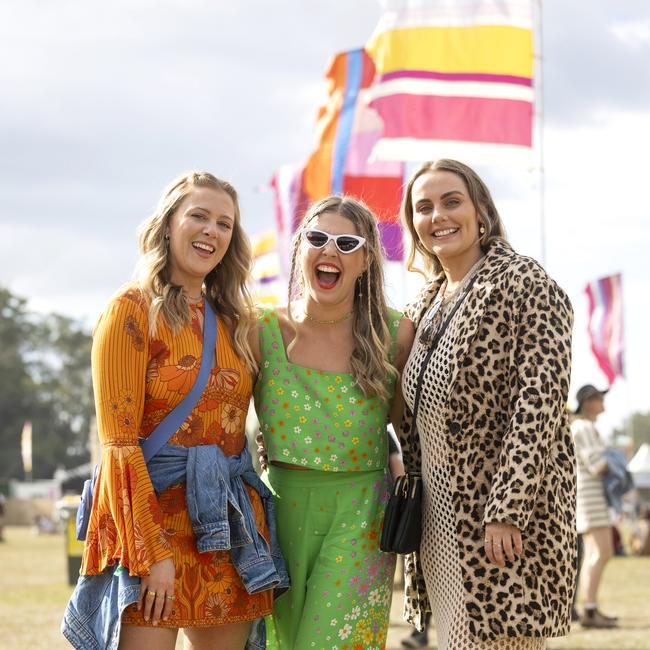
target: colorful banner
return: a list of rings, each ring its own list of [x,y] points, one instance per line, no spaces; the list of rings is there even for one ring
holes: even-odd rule
[[[372,61],[362,48],[335,55],[331,60],[326,73],[329,90],[328,102],[320,109],[317,127],[318,147],[308,160],[303,177],[304,190],[311,202],[332,194],[350,194],[364,201],[377,217],[383,244],[389,260],[401,260],[403,256],[401,231],[398,218],[402,192],[404,171],[402,163],[369,161],[371,151],[381,136],[383,125],[376,111],[369,106],[369,90],[375,75],[375,69]]]
[[[290,259],[290,248],[291,238],[302,218],[310,202],[304,191],[303,182],[304,165],[297,165],[285,164],[280,167],[273,177],[270,184],[274,192],[274,202],[278,241],[278,248],[282,278],[288,279]]]
[[[384,123],[384,134],[372,151],[376,159],[421,161],[443,157],[454,157],[474,163],[526,154],[532,145],[533,101],[533,21],[532,0],[384,0],[385,12],[365,48],[375,62],[377,74],[372,90],[371,106],[377,110]]]
[[[589,318],[588,329],[593,353],[600,367],[605,374],[610,385],[614,382],[615,378],[624,376],[623,355],[624,349],[622,277],[619,273],[598,279],[588,284],[586,290],[589,307]]]
[[[254,298],[261,303],[274,305],[278,303],[283,292],[284,282],[280,262],[280,257],[278,245],[278,237],[275,230],[251,235],[253,258]]]

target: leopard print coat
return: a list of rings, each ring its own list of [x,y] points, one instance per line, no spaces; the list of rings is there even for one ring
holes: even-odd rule
[[[534,260],[516,254],[506,242],[494,241],[464,302],[457,347],[450,359],[451,366],[446,418],[449,465],[457,469],[451,478],[452,499],[456,518],[457,540],[470,633],[484,640],[522,636],[552,637],[568,634],[574,586],[576,558],[575,504],[575,457],[566,408],[570,377],[573,312],[568,297]],[[511,523],[522,531],[524,554],[520,560],[501,569],[488,562],[483,545],[485,523]],[[429,605],[417,552],[406,557],[405,619],[421,630]],[[400,433],[406,471],[420,471],[422,461],[419,437],[410,435],[413,414],[406,409]],[[442,280],[433,280],[405,311],[417,326],[437,292]]]

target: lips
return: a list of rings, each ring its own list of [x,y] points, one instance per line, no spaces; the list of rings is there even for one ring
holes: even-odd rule
[[[330,264],[320,264],[316,266],[315,271],[316,279],[319,286],[324,289],[331,289],[336,286],[340,278],[341,272],[338,268]]]

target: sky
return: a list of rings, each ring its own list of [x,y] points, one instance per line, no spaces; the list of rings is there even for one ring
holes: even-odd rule
[[[202,168],[232,181],[240,193],[244,227],[252,234],[273,227],[273,198],[267,184],[278,165],[303,161],[314,147],[314,121],[325,94],[323,75],[331,54],[364,45],[382,12],[377,0],[232,0],[114,0],[110,3],[93,0],[5,0],[0,6],[0,284],[26,299],[32,311],[63,313],[80,319],[90,328],[114,290],[131,277],[137,254],[137,227],[153,211],[164,186],[183,171]],[[538,75],[538,118],[543,112],[543,128],[536,130],[536,148],[528,168],[476,168],[490,186],[514,247],[521,253],[541,258],[539,143],[544,142],[545,267],[572,298],[576,315],[572,393],[583,383],[607,385],[588,348],[585,284],[615,271],[624,274],[626,378],[613,384],[600,425],[606,436],[633,411],[650,411],[650,346],[647,332],[650,315],[650,203],[647,199],[647,153],[650,147],[650,4],[647,0],[542,2],[542,38],[536,38],[543,76]],[[389,270],[389,294],[397,307],[414,293],[421,282],[393,266]]]

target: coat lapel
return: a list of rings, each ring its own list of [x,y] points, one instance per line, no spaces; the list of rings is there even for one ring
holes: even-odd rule
[[[456,345],[454,345],[452,356],[450,360],[449,379],[447,391],[447,397],[451,395],[458,373],[468,352],[473,339],[484,314],[492,290],[494,286],[492,282],[477,277],[461,308],[461,317],[459,326],[455,337]]]
[[[499,275],[509,263],[514,253],[507,243],[495,242],[488,251],[485,261],[482,266],[477,272],[476,279],[461,308],[461,317],[455,338],[456,344],[453,349],[450,365],[450,371],[447,392],[447,398],[451,395],[459,372],[462,367],[472,342],[482,320],[492,292],[495,286],[495,274]]]

